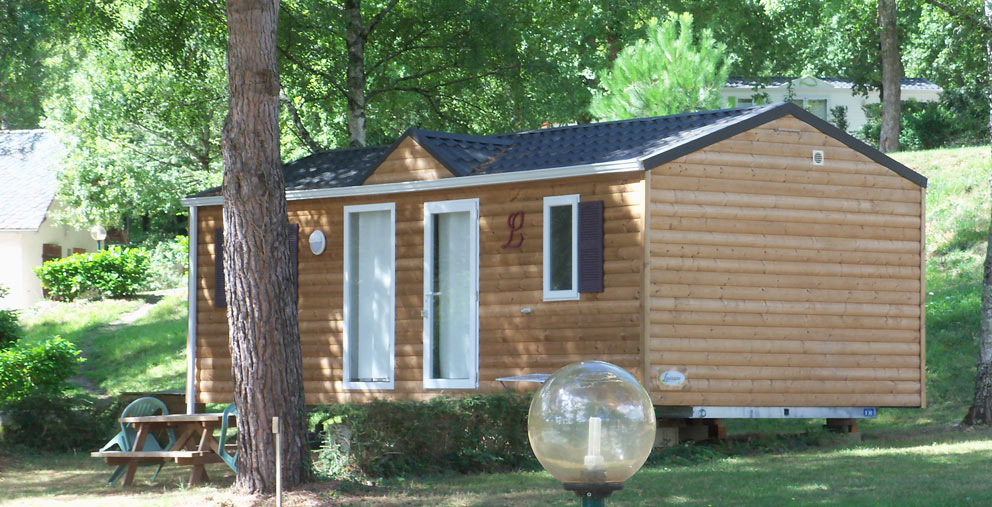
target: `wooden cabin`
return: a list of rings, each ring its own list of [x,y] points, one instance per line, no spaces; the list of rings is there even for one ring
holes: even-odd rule
[[[345,149],[319,153],[285,165],[289,220],[297,231],[299,315],[307,403],[361,402],[375,398],[424,399],[440,394],[496,392],[535,385],[500,383],[497,378],[551,372],[573,361],[596,359],[618,364],[640,378],[657,406],[714,413],[720,408],[746,411],[802,409],[848,409],[925,406],[924,243],[925,178],[795,105],[782,104],[553,128],[488,136],[471,136],[410,129],[393,146]],[[223,224],[219,188],[183,200],[190,209],[189,403],[232,402],[233,386],[219,248]]]

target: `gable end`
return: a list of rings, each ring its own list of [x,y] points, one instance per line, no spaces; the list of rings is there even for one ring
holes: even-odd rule
[[[452,177],[456,174],[428,150],[411,135],[407,133],[389,150],[383,159],[361,184],[365,185],[435,180]]]
[[[899,175],[921,187],[927,187],[927,178],[906,166],[800,107],[791,103],[784,103],[738,122],[648,157],[642,161],[643,166],[648,170],[687,155],[703,148],[779,118],[790,115],[806,123],[822,133],[831,137]]]

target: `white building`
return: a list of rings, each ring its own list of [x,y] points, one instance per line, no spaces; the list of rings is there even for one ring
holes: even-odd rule
[[[96,250],[97,244],[87,232],[56,224],[48,215],[59,206],[55,200],[57,168],[64,150],[55,135],[43,130],[21,130],[17,131],[0,131],[0,284],[11,290],[7,297],[0,299],[0,308],[24,308],[43,298],[40,281],[31,269],[41,265],[44,260],[66,256],[76,252]]]
[[[821,118],[834,123],[834,119],[830,112],[836,106],[846,106],[848,125],[847,130],[852,132],[860,129],[868,121],[861,106],[879,102],[879,91],[872,91],[866,96],[854,93],[852,81],[838,78],[816,77],[804,77],[798,78],[776,77],[766,78],[767,84],[759,87],[756,82],[731,77],[721,92],[721,96],[728,107],[742,107],[752,105],[756,103],[792,101]],[[902,80],[901,100],[936,101],[943,89],[926,79],[906,78]]]

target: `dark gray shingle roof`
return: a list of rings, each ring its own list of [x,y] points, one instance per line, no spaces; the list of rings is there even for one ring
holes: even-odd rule
[[[0,230],[37,231],[42,223],[54,198],[57,185],[57,166],[63,154],[62,146],[54,134],[43,130],[21,130],[19,131],[0,131],[0,214]]]
[[[374,147],[348,148],[321,152],[284,164],[284,180],[287,191],[355,186],[361,185],[379,164],[391,148],[387,145]],[[202,197],[220,195],[221,187],[215,187],[194,195],[193,197]]]
[[[473,174],[494,173],[573,166],[643,158],[665,150],[687,139],[697,137],[743,119],[752,117],[773,107],[773,105],[745,108],[727,109],[639,119],[584,124],[504,134],[494,137],[512,142],[512,146],[499,158],[472,170]]]
[[[473,136],[416,129],[410,129],[391,147],[352,148],[318,153],[284,165],[287,190],[360,186],[389,153],[407,137],[411,137],[436,158],[455,176],[466,176],[569,167],[629,160],[642,162],[644,168],[651,168],[784,115],[793,115],[921,186],[926,186],[926,179],[922,176],[792,103],[780,103],[752,107],[707,111],[659,117],[575,125],[486,136]],[[219,189],[211,189],[196,196],[219,195]]]

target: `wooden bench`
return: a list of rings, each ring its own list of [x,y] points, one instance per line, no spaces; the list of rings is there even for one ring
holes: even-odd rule
[[[153,464],[165,462],[174,462],[181,465],[198,464],[222,462],[219,456],[210,451],[174,450],[176,451],[114,451],[92,452],[90,456],[103,458],[107,464],[114,465],[127,464],[134,461],[140,464]]]

